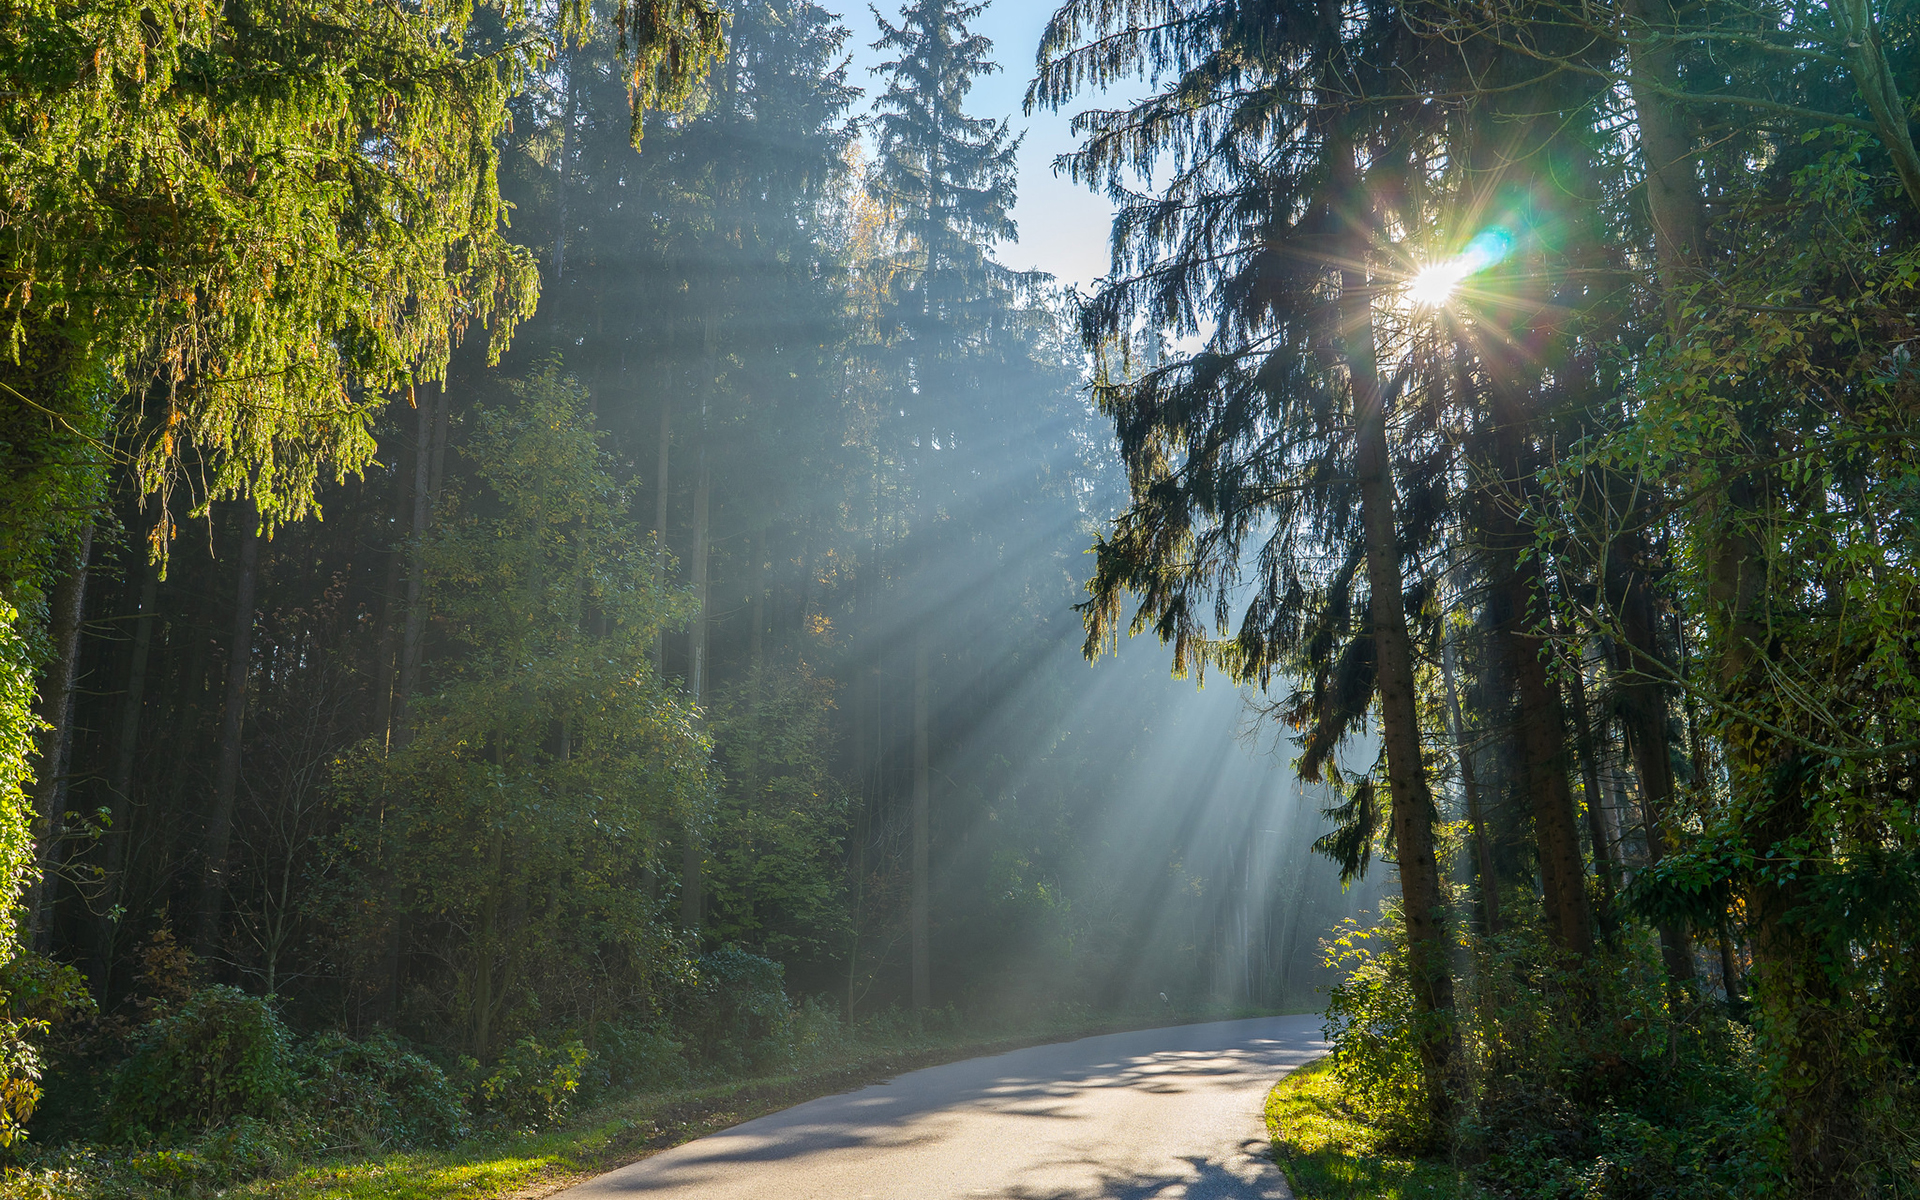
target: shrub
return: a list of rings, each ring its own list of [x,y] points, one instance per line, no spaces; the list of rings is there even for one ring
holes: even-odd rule
[[[811,1065],[822,1062],[848,1045],[850,1038],[849,1031],[841,1019],[837,1005],[818,997],[809,996],[794,1008],[790,1021],[791,1041],[795,1059],[802,1064]]]
[[[792,1059],[791,1007],[784,991],[784,969],[781,964],[730,945],[700,956],[696,981],[683,1004],[682,1022],[704,1064],[728,1073],[768,1067]]]
[[[534,1037],[524,1037],[499,1059],[479,1085],[481,1105],[498,1127],[519,1130],[530,1130],[562,1120],[570,1107],[591,1055],[582,1042],[573,1039],[550,1049]]]
[[[1413,1006],[1402,923],[1389,911],[1380,925],[1364,930],[1350,917],[1325,944],[1327,965],[1346,974],[1331,990],[1324,1025],[1325,1036],[1332,1047],[1331,1069],[1356,1113],[1381,1134],[1384,1148],[1420,1149],[1429,1144],[1437,1131],[1429,1129],[1427,1096],[1412,1016]]]
[[[105,1134],[109,1140],[123,1142],[186,1138],[244,1116],[269,1121],[284,1116],[296,1082],[292,1039],[268,1001],[226,986],[212,986],[195,993],[177,1011],[150,1022],[138,1035],[131,1056],[116,1070],[109,1089]]]
[[[657,1023],[636,1023],[631,1025],[606,1024],[597,1029],[595,1056],[592,1064],[595,1088],[624,1093],[662,1090],[685,1083],[688,1071],[682,1044]]]
[[[348,1134],[362,1147],[369,1150],[447,1145],[466,1134],[469,1119],[459,1090],[436,1065],[408,1048],[400,1039],[381,1029],[360,1042],[338,1033],[323,1033],[308,1041],[300,1062],[303,1104],[324,1127]]]

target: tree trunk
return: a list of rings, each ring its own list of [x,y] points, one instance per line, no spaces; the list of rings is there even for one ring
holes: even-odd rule
[[[1622,716],[1640,790],[1650,865],[1657,865],[1665,855],[1675,790],[1671,763],[1665,661],[1658,648],[1651,587],[1642,560],[1649,557],[1636,534],[1624,532],[1611,540],[1605,565],[1609,606],[1617,618],[1620,666],[1618,690]],[[1691,987],[1696,977],[1692,940],[1685,928],[1668,923],[1659,927],[1662,956],[1670,980],[1683,987]]]
[[[241,503],[236,597],[212,797],[203,852],[204,859],[194,951],[205,960],[218,952],[228,874],[228,862],[242,748],[241,741],[248,691],[257,576],[260,517],[251,495]]]
[[[576,79],[577,50],[565,51],[566,62],[564,73],[567,96],[564,108],[556,198],[556,231],[554,249],[554,277],[556,281],[564,278],[568,214],[567,208],[571,161],[578,104],[578,89]]]
[[[912,833],[911,943],[912,1005],[917,1014],[931,1006],[929,942],[929,889],[930,793],[928,729],[928,666],[925,633],[916,631],[914,643]]]
[[[1581,772],[1584,805],[1590,843],[1593,849],[1594,873],[1599,884],[1605,911],[1602,917],[1603,931],[1611,947],[1613,943],[1613,909],[1616,901],[1614,851],[1604,820],[1595,736],[1585,685],[1585,665],[1577,651],[1570,675],[1576,748]]]
[[[1695,164],[1696,151],[1685,112],[1661,90],[1679,90],[1680,78],[1675,50],[1676,20],[1669,0],[1624,0],[1623,11],[1640,26],[1629,43],[1630,64],[1629,87],[1633,99],[1645,174],[1645,194],[1655,238],[1655,251],[1669,327],[1678,322],[1680,300],[1704,249],[1705,216]]]
[[[1357,166],[1346,152],[1336,160],[1344,177],[1341,194],[1369,214],[1353,223],[1346,262],[1341,269],[1340,317],[1356,422],[1355,470],[1359,483],[1384,748],[1388,765],[1388,785],[1408,940],[1415,1027],[1422,1031],[1420,1053],[1430,1115],[1437,1131],[1452,1117],[1456,1040],[1452,1022],[1453,995],[1440,878],[1432,828],[1433,808],[1421,742],[1412,646],[1405,616],[1395,510],[1394,485],[1386,429],[1385,397],[1377,371],[1370,283],[1365,267],[1372,238],[1370,206],[1364,206]]]
[[[1567,729],[1560,692],[1549,676],[1544,655],[1546,638],[1533,630],[1548,623],[1547,596],[1538,559],[1529,554],[1533,535],[1516,513],[1532,471],[1523,439],[1528,420],[1498,357],[1490,371],[1495,464],[1482,464],[1480,517],[1487,543],[1496,631],[1517,688],[1519,708],[1517,716],[1523,785],[1530,801],[1550,939],[1562,951],[1585,957],[1593,948],[1591,920],[1585,888],[1585,869],[1569,780]]]
[[[59,856],[66,799],[68,763],[72,740],[73,705],[94,525],[90,519],[82,528],[75,560],[71,570],[58,581],[50,597],[50,640],[55,654],[45,669],[36,714],[45,725],[37,739],[38,774],[34,790],[33,830],[36,870],[29,899],[29,944],[45,951],[58,880]]]
[[[696,474],[693,513],[693,541],[690,566],[697,610],[689,626],[687,688],[690,700],[697,709],[705,700],[710,591],[708,564],[710,548],[710,470],[703,430],[696,454]],[[702,849],[697,823],[691,818],[684,827],[682,842],[681,922],[688,929],[699,929],[704,905]]]
[[[1630,47],[1630,84],[1646,176],[1645,187],[1669,337],[1678,337],[1683,296],[1705,251],[1705,207],[1695,163],[1696,149],[1687,114],[1660,90],[1679,91],[1682,82],[1676,57],[1677,19],[1670,0],[1627,0],[1624,11],[1642,27]],[[1623,722],[1640,784],[1650,865],[1661,861],[1673,794],[1666,722],[1666,704],[1660,680],[1652,601],[1645,572],[1633,559],[1650,557],[1637,534],[1627,530],[1610,542],[1605,569],[1627,653],[1622,685]],[[1695,979],[1692,945],[1685,928],[1663,924],[1659,930],[1663,961],[1672,980],[1685,987]],[[1627,525],[1636,529],[1641,522],[1630,518]]]
[[[1495,935],[1501,932],[1499,883],[1482,816],[1480,795],[1474,768],[1472,751],[1462,717],[1455,684],[1455,634],[1450,629],[1443,635],[1441,666],[1451,731],[1456,748],[1473,842],[1486,934]]]
[[[409,542],[401,538],[399,531],[406,528],[411,508],[412,472],[396,471],[394,509],[392,521],[393,542],[390,546],[381,597],[381,624],[376,652],[374,729],[384,752],[391,749],[394,695],[397,686],[398,664],[396,660],[400,632],[396,619],[403,576],[407,566]]]
[[[660,411],[660,427],[657,448],[655,520],[656,552],[655,589],[663,592],[665,588],[665,561],[668,538],[669,479],[672,405],[670,396],[662,394]],[[664,676],[665,669],[664,654],[666,633],[663,629],[656,637],[654,661],[656,675]]]
[[[135,560],[142,573],[132,645],[129,652],[127,682],[115,735],[114,754],[109,778],[110,812],[102,885],[102,910],[94,920],[92,990],[104,1003],[110,992],[111,976],[129,846],[133,781],[144,709],[144,692],[150,655],[159,570],[142,555]]]
[[[399,676],[393,708],[393,726],[390,742],[395,750],[403,749],[410,739],[409,714],[411,700],[418,686],[422,659],[427,607],[425,596],[426,548],[432,515],[431,472],[435,436],[443,429],[435,419],[435,407],[446,403],[444,385],[433,387],[425,402],[417,407],[417,446],[414,464],[406,594],[406,612],[399,656]]]

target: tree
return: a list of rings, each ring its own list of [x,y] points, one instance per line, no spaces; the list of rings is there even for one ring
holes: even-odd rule
[[[1449,1115],[1454,1055],[1439,869],[1407,617],[1430,584],[1403,576],[1403,548],[1433,539],[1434,506],[1395,495],[1421,439],[1417,408],[1395,455],[1392,408],[1416,359],[1381,378],[1374,297],[1402,266],[1380,250],[1388,220],[1422,228],[1421,182],[1434,116],[1421,106],[1351,105],[1351,97],[1400,92],[1385,80],[1420,68],[1423,49],[1385,9],[1352,24],[1323,24],[1290,9],[1207,4],[1168,12],[1169,24],[1141,26],[1123,5],[1066,4],[1050,23],[1028,104],[1064,105],[1078,89],[1133,75],[1169,75],[1156,94],[1131,108],[1079,117],[1088,141],[1068,162],[1076,179],[1105,186],[1123,208],[1116,224],[1114,275],[1084,312],[1083,338],[1110,354],[1097,396],[1114,421],[1131,486],[1131,505],[1099,543],[1086,611],[1089,655],[1119,632],[1151,629],[1174,647],[1176,672],[1222,666],[1237,679],[1266,683],[1276,671],[1329,658],[1338,636],[1342,671],[1291,706],[1296,722],[1309,728],[1300,774],[1317,779],[1378,696],[1393,836],[1397,846],[1426,1096],[1437,1133]],[[1129,346],[1135,324],[1206,339],[1199,352],[1136,370]],[[1151,175],[1166,157],[1172,175],[1158,197],[1130,193],[1127,172]],[[1258,562],[1232,640],[1218,641],[1244,588],[1243,554]],[[1371,777],[1356,788],[1355,806],[1370,805]],[[1351,611],[1367,613],[1359,632],[1346,627]],[[1139,607],[1123,621],[1123,598],[1131,592]]]
[[[549,372],[522,384],[513,409],[482,412],[469,451],[484,491],[467,499],[459,518],[445,525],[429,550],[431,604],[454,638],[408,744],[385,757],[367,747],[343,777],[352,814],[341,847],[366,846],[355,874],[376,866],[392,877],[392,901],[422,929],[410,955],[439,1012],[413,1014],[413,1020],[450,1020],[465,1030],[469,1052],[483,1060],[511,1034],[510,1019],[528,997],[544,998],[552,1020],[560,965],[605,984],[595,1009],[603,1018],[644,1003],[674,944],[642,876],[657,870],[669,829],[705,804],[707,743],[687,702],[663,686],[649,664],[656,632],[687,615],[686,595],[655,590],[649,552],[625,527],[626,493],[613,482],[578,385]]]
[[[934,556],[941,516],[969,477],[953,463],[953,447],[970,439],[967,418],[982,369],[997,351],[995,334],[1010,307],[1009,275],[989,257],[994,242],[1015,236],[1012,219],[1015,142],[1006,123],[968,116],[962,106],[975,78],[994,69],[990,41],[966,27],[986,6],[939,0],[917,0],[903,7],[898,26],[877,15],[882,35],[873,48],[899,55],[876,68],[889,82],[876,101],[876,159],[872,180],[877,198],[890,207],[897,246],[887,267],[892,273],[891,317],[898,327],[900,434],[912,447],[915,498],[908,570]],[[930,895],[931,811],[928,632],[923,625],[914,631],[912,701],[913,727],[911,888],[912,999],[916,1011],[931,1005]]]

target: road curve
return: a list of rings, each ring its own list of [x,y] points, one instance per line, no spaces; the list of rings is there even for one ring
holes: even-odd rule
[[[1314,1015],[1212,1023],[1101,1036],[919,1070],[878,1085],[801,1104],[669,1150],[561,1193],[565,1200],[959,1200],[1216,1200],[1289,1197],[1283,1178],[1270,1161],[1262,1113],[1264,1094],[1279,1077],[1326,1050]]]

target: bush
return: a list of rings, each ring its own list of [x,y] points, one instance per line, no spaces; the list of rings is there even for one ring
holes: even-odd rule
[[[409,1049],[400,1039],[381,1029],[358,1043],[340,1033],[321,1033],[308,1042],[300,1061],[303,1106],[327,1129],[348,1135],[367,1151],[447,1145],[466,1134],[469,1118],[458,1089],[435,1064]]]
[[[550,1049],[534,1037],[524,1037],[495,1063],[491,1071],[479,1084],[481,1106],[497,1127],[516,1130],[530,1130],[561,1121],[569,1110],[591,1055],[582,1042],[573,1039]]]
[[[837,1005],[818,997],[809,996],[793,1009],[789,1028],[794,1059],[799,1063],[808,1066],[821,1063],[850,1044],[850,1031],[841,1019]]]
[[[150,1022],[138,1035],[131,1055],[115,1072],[109,1090],[105,1134],[110,1141],[125,1142],[188,1138],[243,1117],[269,1122],[286,1116],[297,1081],[292,1039],[268,1001],[226,986],[212,986],[195,993],[177,1011]]]
[[[1427,1094],[1412,1017],[1413,1009],[1403,924],[1389,911],[1381,925],[1365,930],[1349,917],[1326,944],[1326,964],[1346,974],[1331,990],[1323,1029],[1332,1048],[1331,1067],[1349,1104],[1383,1138],[1383,1148],[1418,1149],[1428,1146],[1438,1131],[1429,1128]]]
[[[605,1024],[597,1030],[595,1054],[592,1064],[595,1089],[621,1093],[664,1090],[685,1083],[688,1071],[682,1045],[669,1031],[653,1023],[630,1025]]]
[[[681,1022],[704,1065],[729,1073],[763,1069],[792,1061],[791,1007],[784,990],[784,968],[778,963],[732,946],[703,954],[698,961],[697,980],[683,1002]]]

